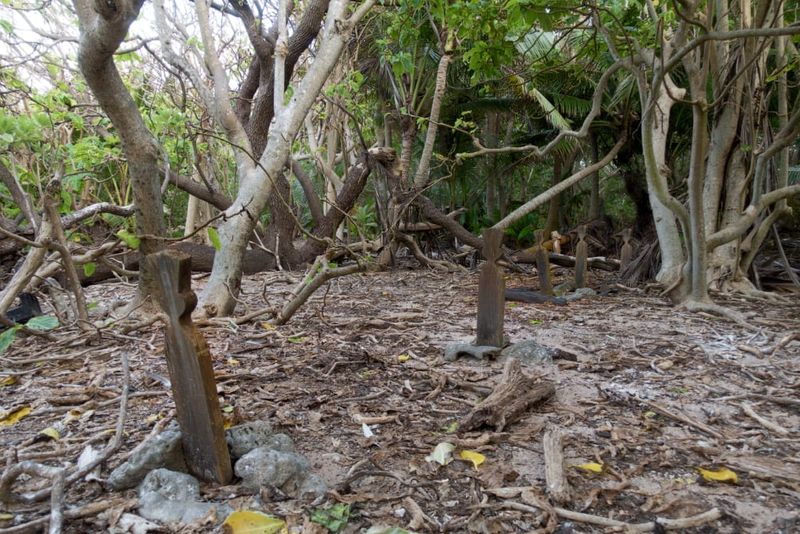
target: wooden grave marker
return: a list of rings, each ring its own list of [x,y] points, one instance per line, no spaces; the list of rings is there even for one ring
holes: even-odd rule
[[[549,253],[544,244],[545,238],[545,231],[540,229],[535,231],[536,242],[535,251],[535,255],[538,274],[540,285],[540,292],[545,295],[553,296],[553,290],[550,275],[550,270]]]
[[[588,247],[585,240],[587,230],[585,225],[579,226],[577,231],[579,240],[575,252],[575,285],[576,289],[586,287],[587,277],[587,269]]]
[[[633,251],[632,245],[630,243],[632,232],[630,228],[625,228],[622,233],[623,243],[620,254],[620,271],[623,271],[630,263],[632,259]]]
[[[497,263],[501,256],[501,246],[503,238],[503,231],[489,227],[483,233],[483,246],[482,253],[486,261],[481,269],[479,283],[476,346],[483,346],[504,347],[504,336],[505,282],[502,272]]]
[[[190,472],[205,481],[227,484],[232,478],[231,462],[224,434],[223,422],[209,349],[204,338],[192,322],[191,315],[197,304],[197,297],[191,289],[191,255],[173,250],[166,250],[148,256],[149,266],[154,274],[157,301],[169,318],[165,331],[165,349],[176,413],[181,430],[184,456]]]

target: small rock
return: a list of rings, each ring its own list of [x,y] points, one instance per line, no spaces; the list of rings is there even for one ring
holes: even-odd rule
[[[256,448],[267,446],[271,443],[275,435],[271,426],[267,421],[258,420],[235,426],[226,431],[226,439],[229,446],[231,455],[233,459],[240,458]]]
[[[327,492],[328,488],[324,481],[318,476],[312,473],[307,476],[303,481],[301,486],[298,492],[298,496],[301,497],[308,495],[316,498],[324,496]]]
[[[188,524],[215,515],[217,520],[221,520],[229,514],[231,510],[227,505],[199,502],[200,491],[197,479],[187,474],[161,468],[149,472],[138,489],[139,505],[138,513],[145,519],[167,523],[177,523]]]
[[[533,340],[527,340],[512,345],[508,347],[501,352],[501,358],[505,359],[512,358],[516,358],[522,363],[527,365],[547,363],[552,363],[553,359],[559,357],[561,350],[543,345]]]
[[[590,288],[585,287],[576,289],[575,292],[565,297],[565,301],[572,302],[584,298],[594,296],[597,294],[596,291]]]
[[[151,532],[164,532],[164,528],[158,524],[147,520],[142,517],[129,513],[123,513],[116,525],[108,529],[108,534],[147,534]]]
[[[463,356],[469,356],[481,360],[493,359],[500,354],[501,348],[490,346],[478,346],[467,343],[454,343],[449,345],[445,348],[444,361],[454,361]]]
[[[146,442],[125,462],[112,471],[108,478],[108,483],[112,489],[119,491],[134,487],[142,481],[148,473],[154,469],[165,468],[175,471],[186,471],[181,441],[181,434],[177,425],[173,424],[156,436]]]
[[[284,452],[295,452],[295,448],[293,440],[288,435],[281,433],[276,433],[267,440],[263,447],[274,450]]]
[[[261,447],[253,450],[241,457],[236,463],[234,468],[236,475],[242,479],[242,485],[246,490],[256,492],[262,487],[276,487],[288,495],[296,496],[303,483],[309,473],[309,463],[303,456],[290,452],[284,452]]]

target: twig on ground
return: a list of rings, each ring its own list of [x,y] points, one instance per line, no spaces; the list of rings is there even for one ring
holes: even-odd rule
[[[121,352],[123,379],[123,385],[120,400],[120,409],[114,437],[104,450],[91,462],[67,476],[64,481],[64,488],[85,476],[106,460],[119,446],[122,440],[123,433],[126,416],[130,382],[130,371],[127,353]],[[4,473],[0,482],[0,501],[6,502],[12,499],[19,502],[30,503],[41,501],[52,495],[53,488],[49,487],[33,493],[16,496],[11,495],[11,485],[24,471],[14,471],[18,466],[12,466]],[[25,461],[17,465],[26,465]],[[42,466],[52,469],[48,466]]]
[[[776,423],[773,422],[757,414],[749,403],[741,403],[741,408],[744,413],[756,421],[764,427],[771,431],[784,436],[788,435],[790,431]]]

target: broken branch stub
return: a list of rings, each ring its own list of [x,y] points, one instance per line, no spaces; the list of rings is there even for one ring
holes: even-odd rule
[[[501,256],[501,245],[503,238],[503,231],[490,228],[484,231],[483,236],[484,242],[482,253],[486,261],[481,269],[479,283],[476,345],[481,346],[503,347],[504,343],[503,327],[504,323],[505,293],[505,281],[502,272],[497,263]]]
[[[162,309],[169,317],[165,330],[165,348],[177,418],[181,429],[185,460],[190,471],[201,479],[224,484],[232,479],[232,468],[227,446],[209,349],[204,338],[196,328],[191,319],[191,314],[197,303],[197,297],[191,289],[191,256],[174,250],[166,250],[148,256],[147,261],[155,277],[155,295]]]

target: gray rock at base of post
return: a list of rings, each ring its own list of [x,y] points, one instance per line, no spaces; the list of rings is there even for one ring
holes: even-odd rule
[[[308,461],[304,457],[294,453],[278,451],[264,447],[259,447],[246,454],[237,461],[234,468],[236,475],[242,479],[242,487],[249,491],[256,492],[263,487],[272,487],[277,488],[288,495],[295,497],[300,495],[304,484],[311,475]],[[308,484],[314,484],[313,480]]]
[[[586,287],[576,289],[574,293],[571,294],[564,297],[566,301],[571,302],[584,298],[585,298],[597,295],[596,290]]]
[[[502,348],[491,346],[478,346],[468,343],[453,343],[445,347],[444,358],[445,361],[454,361],[463,356],[469,356],[481,360],[495,359],[500,353]]]
[[[222,504],[200,502],[200,486],[198,480],[190,475],[161,468],[150,471],[140,485],[138,489],[139,505],[138,512],[143,518],[164,523],[175,523],[188,524],[214,515],[217,522],[221,522],[232,510],[229,506]]]
[[[307,476],[303,482],[298,492],[298,497],[302,497],[307,495],[316,498],[324,496],[328,490],[326,483],[317,475],[312,473]]]
[[[273,433],[273,429],[269,423],[265,421],[254,421],[235,426],[226,431],[226,438],[232,459],[237,459],[242,457],[253,450],[259,448],[267,448],[285,452],[294,452],[295,449],[294,444],[290,437],[281,433]]]
[[[518,359],[522,363],[526,365],[532,365],[549,364],[555,359],[577,360],[575,355],[561,349],[545,345],[533,340],[526,340],[512,345],[506,348],[501,352],[500,359],[505,360],[512,358]]]
[[[144,443],[130,458],[112,471],[107,482],[112,489],[119,491],[134,487],[141,482],[150,471],[160,468],[165,468],[175,471],[186,471],[186,468],[181,441],[181,433],[177,425],[173,423],[158,435]]]

